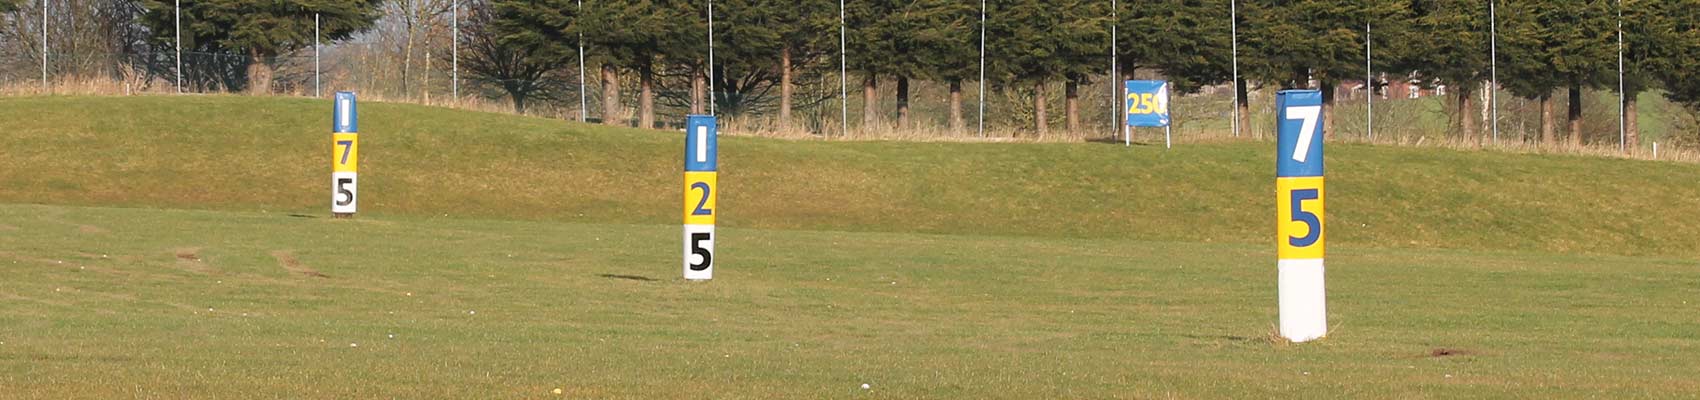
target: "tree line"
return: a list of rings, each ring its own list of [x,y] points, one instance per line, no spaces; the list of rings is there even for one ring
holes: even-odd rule
[[[965,87],[977,83],[982,72],[979,53],[985,51],[984,82],[991,90],[1030,94],[1035,134],[1048,131],[1047,91],[1062,88],[1063,129],[1078,130],[1082,88],[1108,83],[1111,54],[1119,65],[1116,81],[1139,73],[1163,75],[1180,95],[1226,84],[1238,93],[1241,123],[1249,126],[1248,90],[1323,87],[1326,117],[1332,122],[1335,89],[1343,82],[1363,80],[1365,44],[1375,48],[1373,70],[1389,78],[1369,83],[1374,89],[1413,81],[1447,85],[1458,134],[1480,144],[1483,129],[1469,115],[1491,74],[1490,31],[1497,31],[1498,82],[1506,92],[1541,103],[1540,141],[1581,143],[1582,90],[1617,90],[1618,13],[1622,12],[1626,117],[1634,145],[1636,94],[1659,89],[1670,99],[1700,109],[1700,30],[1700,0],[1589,0],[1194,0],[1078,0],[986,0],[982,24],[980,2],[969,0],[845,0],[841,35],[839,2],[830,0],[715,0],[713,62],[709,63],[709,3],[699,0],[461,0],[460,61],[468,79],[499,87],[521,112],[530,102],[564,100],[577,90],[562,83],[589,80],[579,74],[580,58],[600,85],[603,123],[655,127],[658,103],[704,113],[710,102],[722,115],[773,114],[779,127],[791,126],[798,108],[819,106],[837,96],[796,92],[802,82],[837,82],[841,40],[850,84],[862,97],[862,125],[911,128],[910,105],[915,81],[935,82],[948,88],[949,128],[965,130]],[[313,45],[313,15],[319,15],[326,40],[345,40],[372,28],[386,0],[182,0],[184,50],[231,55],[249,62],[219,70],[234,89],[270,92],[268,59]],[[136,21],[150,46],[167,49],[176,44],[172,0],[138,0]],[[0,0],[0,10],[19,19],[39,2]],[[1565,96],[1565,127],[1558,125],[1558,95]],[[1231,49],[1238,44],[1239,80],[1234,80]],[[625,87],[636,93],[635,101],[621,101]]]
[[[1245,0],[1232,5],[1226,0],[1124,1],[1116,8],[1103,0],[992,0],[985,2],[986,77],[993,88],[1030,90],[1034,97],[1035,132],[1047,131],[1046,89],[1061,82],[1066,130],[1078,128],[1079,89],[1106,75],[1112,52],[1122,67],[1118,77],[1125,80],[1141,69],[1162,74],[1184,95],[1212,85],[1231,84],[1240,95],[1241,118],[1249,118],[1246,91],[1252,88],[1322,87],[1329,122],[1337,83],[1364,77],[1366,41],[1377,50],[1372,70],[1399,78],[1371,82],[1375,87],[1411,80],[1448,85],[1455,99],[1457,132],[1478,145],[1484,137],[1470,114],[1481,89],[1492,73],[1493,33],[1497,32],[1498,82],[1509,93],[1541,102],[1541,142],[1581,144],[1582,90],[1617,90],[1618,12],[1622,12],[1626,119],[1634,133],[1636,94],[1661,88],[1671,99],[1700,108],[1694,65],[1700,65],[1700,0],[1511,0]],[[703,1],[655,0],[593,1],[583,4],[567,0],[491,0],[494,44],[530,51],[536,70],[575,65],[580,34],[592,64],[599,65],[605,96],[617,96],[621,71],[640,79],[638,126],[654,126],[652,88],[662,81],[689,82],[693,111],[701,112],[705,79],[712,79],[718,93],[712,100],[726,113],[737,115],[751,96],[779,87],[778,124],[790,124],[793,76],[830,73],[838,52],[838,3],[827,0],[723,0],[715,3],[718,63],[706,65],[707,6]],[[961,0],[856,0],[844,2],[847,66],[863,97],[863,125],[889,123],[908,128],[911,80],[924,79],[949,85],[950,128],[963,129],[963,83],[979,77],[979,4]],[[1565,133],[1556,128],[1555,92],[1567,96]],[[1237,23],[1240,81],[1233,81],[1231,20]],[[881,89],[895,94],[889,113],[879,101]],[[619,101],[604,101],[603,115],[619,115]]]

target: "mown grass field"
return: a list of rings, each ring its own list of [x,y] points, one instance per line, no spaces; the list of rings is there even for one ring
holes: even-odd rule
[[[1674,398],[1699,394],[1700,291],[1700,167],[1689,164],[1354,146],[1329,147],[1329,339],[1295,346],[1275,339],[1272,154],[1268,143],[1244,142],[1133,149],[1101,144],[848,143],[723,138],[717,280],[693,284],[678,280],[679,138],[669,134],[376,103],[362,105],[362,214],[354,220],[327,219],[328,101],[214,97],[0,99],[0,316],[0,398],[72,398]]]

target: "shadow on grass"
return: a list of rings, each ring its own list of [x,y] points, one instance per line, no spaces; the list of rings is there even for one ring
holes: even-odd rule
[[[631,275],[609,274],[603,274],[597,275],[602,278],[615,279],[648,282],[656,281],[656,279],[643,276]]]
[[[1089,143],[1100,144],[1129,145],[1121,136],[1115,136],[1113,137],[1099,137],[1086,139],[1085,141]],[[1131,146],[1139,146],[1143,147],[1157,145],[1140,139],[1136,139],[1131,142]]]

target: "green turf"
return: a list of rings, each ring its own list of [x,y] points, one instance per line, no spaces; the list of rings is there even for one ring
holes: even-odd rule
[[[1501,253],[1339,249],[1328,259],[1332,337],[1311,344],[1286,345],[1268,339],[1276,319],[1273,256],[1268,246],[1053,238],[723,229],[716,281],[690,284],[678,279],[677,226],[572,224],[431,218],[328,219],[281,214],[0,205],[0,260],[8,278],[0,293],[0,387],[9,397],[402,398],[548,398],[561,387],[569,398],[1359,398],[1556,397],[1667,398],[1694,395],[1700,360],[1690,353],[1700,341],[1700,275],[1693,260]]]
[[[1123,146],[1093,143],[1067,144],[829,142],[727,137],[720,148],[722,227],[1126,239],[1264,244],[1274,240],[1273,147],[1271,142],[1188,144],[1165,151],[1159,146]],[[0,139],[0,203],[22,203],[326,213],[329,194],[329,101],[227,96],[169,97],[109,97],[0,98],[0,121],[9,121]],[[1328,147],[1330,244],[1350,246],[1542,251],[1595,254],[1700,256],[1700,166],[1674,163],[1337,144]],[[681,214],[682,135],[394,104],[366,103],[361,106],[361,212],[371,215],[437,216],[629,224],[676,224]]]
[[[1188,144],[1166,152],[1154,146],[793,141],[723,137],[716,280],[693,284],[680,280],[680,135],[381,103],[362,104],[362,214],[351,221],[328,217],[328,101],[223,96],[0,98],[0,377],[0,398],[1010,398],[1675,398],[1699,394],[1700,339],[1700,167],[1689,164],[1340,145],[1329,146],[1329,338],[1292,345],[1276,339],[1272,150],[1268,142]]]

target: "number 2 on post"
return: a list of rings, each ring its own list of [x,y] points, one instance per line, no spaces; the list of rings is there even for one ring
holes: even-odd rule
[[[713,215],[713,210],[706,207],[711,194],[711,187],[705,182],[695,182],[690,187],[692,190],[701,189],[702,195],[696,205],[691,215]]]

